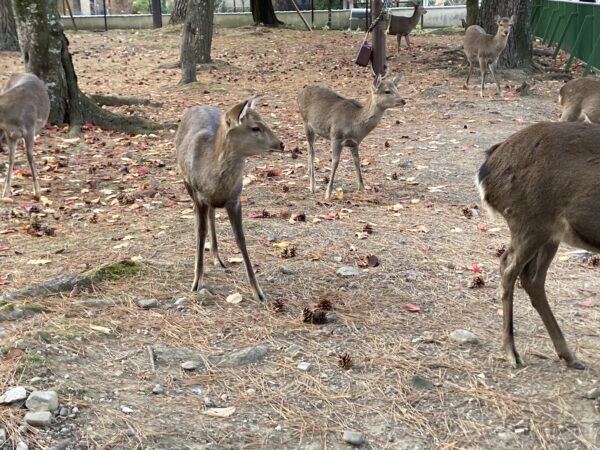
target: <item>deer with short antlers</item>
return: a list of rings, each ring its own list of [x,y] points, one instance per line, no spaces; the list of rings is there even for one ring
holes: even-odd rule
[[[306,86],[300,93],[298,97],[298,104],[304,123],[304,128],[308,143],[309,161],[310,192],[314,193],[316,188],[314,171],[315,145],[316,135],[331,141],[332,157],[332,169],[326,193],[324,198],[329,199],[332,193],[335,177],[343,147],[349,147],[352,155],[356,171],[359,191],[364,190],[359,154],[359,147],[364,138],[379,124],[386,109],[402,106],[406,104],[397,89],[401,78],[397,76],[390,80],[379,75],[375,77],[371,92],[364,105],[355,100],[344,97],[322,84]]]
[[[19,140],[24,139],[27,159],[30,166],[35,198],[39,198],[41,193],[33,153],[34,138],[46,124],[50,110],[50,101],[45,85],[36,75],[29,73],[11,75],[0,94],[0,146],[4,138],[9,148],[9,161],[3,194],[3,197],[10,197],[11,193],[12,175],[16,154],[16,147]]]
[[[562,110],[560,121],[581,121],[600,124],[600,80],[588,78],[578,78],[568,82],[560,89],[559,100]]]
[[[515,347],[513,329],[513,299],[515,283],[518,278],[549,333],[559,357],[570,367],[578,369],[585,368],[568,346],[548,303],[545,286],[547,272],[561,242],[594,252],[600,252],[600,176],[600,125],[584,123],[559,122],[536,124],[514,134],[502,143],[494,146],[487,151],[487,158],[479,170],[476,180],[484,203],[492,213],[498,213],[506,219],[511,235],[510,245],[501,257],[500,268],[503,311],[503,350],[513,368],[524,363]]]
[[[196,106],[186,109],[176,135],[175,142],[177,163],[186,188],[194,203],[196,240],[195,273],[191,291],[200,291],[204,288],[204,247],[207,231],[210,231],[210,251],[216,266],[225,267],[218,253],[215,222],[215,208],[225,208],[238,246],[242,256],[255,299],[264,301],[265,297],[259,286],[248,255],[242,224],[242,210],[240,201],[243,173],[246,157],[274,152],[280,153],[284,150],[284,146],[254,108],[258,97],[252,97],[224,113],[218,108],[210,106]]]
[[[487,67],[489,69],[497,85],[499,94],[501,94],[502,90],[496,74],[496,68],[499,56],[503,51],[507,44],[511,29],[516,20],[516,16],[514,14],[511,18],[496,16],[496,21],[498,29],[495,35],[487,34],[483,28],[477,25],[472,25],[466,29],[464,40],[464,51],[469,63],[469,72],[464,87],[467,90],[469,81],[474,69],[475,62],[479,63],[481,74],[481,83],[480,96],[483,97],[485,78]]]

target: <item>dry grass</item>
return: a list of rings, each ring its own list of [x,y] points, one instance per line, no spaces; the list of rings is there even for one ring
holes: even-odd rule
[[[0,231],[15,230],[0,236],[0,276],[10,275],[10,290],[126,257],[142,256],[145,271],[138,277],[98,285],[96,290],[37,299],[47,307],[47,312],[1,325],[7,332],[0,342],[5,349],[19,347],[23,355],[1,359],[0,390],[37,376],[45,377],[42,387],[59,390],[62,402],[80,407],[81,415],[65,420],[75,428],[63,436],[59,427],[21,437],[43,449],[62,437],[71,437],[83,448],[344,448],[339,433],[350,428],[366,433],[366,448],[551,448],[597,449],[599,422],[591,402],[581,396],[595,384],[599,346],[596,308],[580,308],[575,303],[598,293],[597,268],[568,259],[555,260],[548,282],[549,296],[569,343],[593,369],[580,373],[566,369],[557,359],[543,326],[521,291],[516,301],[517,344],[530,365],[521,370],[511,371],[499,352],[497,250],[508,238],[506,226],[482,216],[468,218],[462,210],[479,201],[471,180],[485,149],[526,124],[557,117],[557,81],[535,81],[533,96],[498,98],[488,86],[489,99],[479,100],[477,88],[461,91],[462,79],[451,75],[456,61],[445,62],[440,49],[457,47],[459,36],[418,36],[416,56],[403,53],[388,60],[392,72],[402,72],[406,109],[387,112],[380,126],[363,143],[364,176],[371,190],[365,194],[354,194],[354,170],[348,153],[337,175],[338,199],[323,203],[325,171],[317,176],[321,188],[315,199],[308,194],[302,125],[295,103],[296,92],[307,82],[323,81],[345,94],[364,98],[369,88],[367,71],[351,64],[360,34],[238,29],[216,31],[213,57],[226,63],[200,73],[198,84],[177,88],[179,71],[157,68],[177,58],[177,34],[166,31],[119,32],[70,35],[81,86],[87,93],[139,96],[164,103],[163,108],[133,107],[114,108],[164,122],[176,122],[185,107],[205,102],[226,107],[257,92],[266,94],[259,110],[291,149],[297,147],[304,154],[249,160],[247,174],[257,178],[246,188],[244,212],[267,210],[276,217],[244,220],[250,253],[269,304],[253,302],[242,265],[229,263],[227,270],[208,268],[207,284],[217,295],[208,299],[189,293],[194,249],[190,206],[174,167],[172,133],[132,137],[89,128],[78,143],[65,142],[66,130],[47,130],[37,143],[37,157],[66,157],[67,167],[43,166],[41,183],[53,205],[39,220],[56,229],[56,236],[31,237],[23,227],[29,223],[29,178],[22,179],[14,205],[2,205]],[[210,358],[256,344],[270,349],[266,360],[250,367],[222,368]],[[307,324],[298,319],[304,307],[314,307],[325,298],[331,301],[335,322],[324,325]],[[362,270],[360,276],[343,280],[334,274],[341,264],[355,265],[374,254],[382,265]],[[236,256],[237,249],[224,214],[217,223],[223,260]],[[466,328],[480,335],[481,345],[461,348],[447,338],[455,328]],[[14,440],[23,410],[3,407],[0,422]],[[219,406],[236,406],[235,414],[224,420],[203,415],[206,395]],[[297,256],[285,258],[267,240],[272,235],[295,246]],[[191,355],[203,359],[206,369],[187,373],[178,366]],[[485,287],[470,290],[473,262],[481,266]],[[416,374],[437,384],[433,390],[418,390],[410,382]],[[146,298],[158,298],[159,309],[141,310],[134,301]],[[225,303],[226,296],[236,290],[246,297],[240,305]],[[325,143],[317,142],[321,167],[329,167]],[[281,168],[282,176],[263,177],[260,166]],[[0,54],[3,65],[18,68],[15,55]],[[352,368],[339,367],[339,354],[351,355]],[[40,351],[44,361],[26,363],[27,355]],[[294,213],[306,213],[306,222],[288,222]],[[32,259],[51,259],[46,266],[27,265]],[[497,433],[509,431],[513,440],[505,445]],[[157,382],[165,388],[165,395],[150,394]],[[357,238],[368,223],[373,231],[364,239]],[[419,313],[407,312],[408,302],[422,307]],[[308,372],[297,370],[299,361],[312,364]],[[131,415],[121,413],[122,404],[135,410]],[[409,168],[399,166],[401,160],[412,160]],[[298,355],[286,350],[298,345]],[[180,309],[173,302],[186,298]],[[420,339],[428,331],[432,339]]]

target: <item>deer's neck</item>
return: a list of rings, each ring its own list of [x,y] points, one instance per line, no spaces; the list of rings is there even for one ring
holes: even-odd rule
[[[238,178],[243,171],[245,163],[245,157],[238,153],[228,138],[227,133],[227,128],[226,124],[222,123],[218,130],[215,138],[214,147],[215,151],[213,164],[217,171],[223,176],[234,178]]]
[[[365,133],[365,135],[371,131],[377,126],[381,119],[385,110],[376,104],[374,100],[374,96],[371,94],[367,99],[361,110],[358,118],[358,122]]]
[[[499,32],[498,32],[494,35],[493,39],[493,43],[496,50],[500,50],[500,51],[506,47],[509,35],[505,36],[504,36]]]
[[[418,9],[415,8],[415,9],[412,16],[411,17],[411,23],[413,26],[417,24],[420,18],[420,15]]]

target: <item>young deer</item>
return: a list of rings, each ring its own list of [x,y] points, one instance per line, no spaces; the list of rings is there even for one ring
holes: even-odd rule
[[[600,123],[600,80],[596,80],[589,78],[579,78],[570,81],[560,88],[559,98],[559,102],[562,108],[562,113],[559,121],[581,121],[593,123]]]
[[[600,231],[598,227],[600,198],[600,126],[593,124],[562,122],[556,123],[539,123],[514,134],[502,143],[494,146],[487,151],[487,158],[479,170],[476,180],[484,203],[492,213],[498,213],[506,219],[511,233],[510,246],[501,257],[500,268],[503,309],[503,349],[513,368],[524,363],[515,348],[513,332],[513,295],[516,278],[520,277],[521,283],[549,333],[559,357],[570,367],[578,369],[585,368],[568,346],[548,303],[544,287],[547,272],[561,242],[594,252],[600,252]]]
[[[35,75],[28,73],[11,75],[0,95],[0,146],[4,138],[9,147],[9,160],[3,196],[8,198],[11,194],[12,173],[16,154],[16,147],[19,140],[24,139],[27,158],[30,165],[35,197],[39,199],[40,191],[33,153],[34,136],[39,133],[46,123],[50,109],[50,100],[44,83]]]
[[[400,49],[402,35],[404,36],[409,49],[411,46],[409,36],[421,19],[422,16],[428,12],[420,4],[414,3],[414,8],[413,15],[409,17],[402,16],[390,15],[390,20],[388,30],[388,34],[397,36],[397,53]]]
[[[399,75],[391,80],[386,80],[380,75],[375,78],[371,93],[364,105],[353,99],[345,98],[323,85],[313,85],[305,87],[298,96],[298,103],[308,143],[309,157],[310,192],[315,193],[315,182],[314,165],[315,149],[314,145],[316,136],[320,136],[331,141],[332,157],[332,171],[324,198],[329,199],[332,193],[335,175],[339,164],[342,148],[345,146],[350,148],[353,158],[358,180],[358,191],[365,190],[361,172],[359,154],[359,146],[362,141],[379,123],[386,109],[402,106],[406,103],[401,97],[397,87],[400,81]]]
[[[486,34],[481,26],[473,25],[467,28],[464,39],[464,51],[469,63],[469,72],[464,87],[467,90],[469,81],[474,69],[474,63],[478,60],[481,73],[481,87],[480,94],[483,98],[486,71],[488,66],[497,85],[499,94],[501,94],[502,90],[496,75],[496,67],[499,56],[506,47],[508,39],[512,26],[516,20],[516,16],[514,14],[511,18],[496,16],[496,20],[498,29],[495,35]]]
[[[196,240],[195,275],[191,291],[199,291],[203,289],[204,261],[204,244],[208,228],[210,232],[210,241],[211,255],[216,266],[225,267],[218,253],[215,223],[215,208],[225,207],[238,245],[242,254],[249,281],[253,290],[255,299],[264,301],[265,297],[259,286],[248,255],[242,224],[242,210],[240,201],[243,173],[246,157],[254,155],[262,155],[272,152],[282,152],[285,146],[275,135],[254,109],[258,98],[254,97],[235,106],[224,114],[220,109],[210,106],[197,106],[189,108],[185,111],[178,129],[175,142],[177,163],[186,188],[194,203]]]

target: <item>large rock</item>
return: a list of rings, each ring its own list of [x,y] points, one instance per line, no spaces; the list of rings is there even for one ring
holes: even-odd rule
[[[352,266],[342,266],[336,271],[337,275],[344,277],[349,277],[356,276],[360,275],[358,269]]]
[[[38,411],[34,412],[28,412],[25,416],[24,421],[30,425],[38,427],[49,426],[52,421],[52,413],[48,411]]]
[[[221,360],[218,366],[225,367],[237,367],[255,363],[263,359],[267,355],[268,349],[264,346],[257,346],[253,347],[249,347],[232,353]]]
[[[343,440],[344,441],[352,445],[357,446],[361,446],[364,442],[364,437],[363,433],[354,431],[344,431],[342,438]]]
[[[0,404],[8,404],[24,400],[27,398],[27,393],[24,387],[19,386],[11,389],[5,392],[0,398]]]
[[[457,329],[450,333],[449,337],[453,341],[460,344],[477,344],[480,340],[478,336],[470,331],[461,329]]]
[[[41,411],[46,411],[53,412],[57,410],[59,406],[58,397],[57,393],[53,391],[33,391],[27,399],[26,404],[27,409],[34,412]]]

